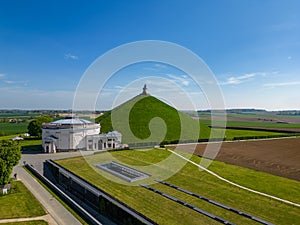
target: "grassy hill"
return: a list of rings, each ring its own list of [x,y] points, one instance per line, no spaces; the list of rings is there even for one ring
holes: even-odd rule
[[[114,130],[120,131],[123,135],[123,143],[155,142],[185,140],[196,140],[200,138],[208,138],[211,130],[205,125],[202,124],[183,113],[178,111],[174,108],[152,96],[144,95],[139,95],[112,110],[97,118],[95,122],[100,122],[101,126],[101,132],[108,132]]]

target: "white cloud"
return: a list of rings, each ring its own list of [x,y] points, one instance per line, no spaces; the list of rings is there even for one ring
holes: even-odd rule
[[[6,74],[0,73],[0,78],[2,78],[6,76]]]
[[[190,82],[190,78],[189,80],[188,76],[184,75],[177,75],[171,74],[167,74],[167,76],[173,80],[173,82],[181,84],[184,86],[189,86]]]
[[[118,85],[114,86],[115,89],[123,89],[125,87]]]
[[[67,54],[66,53],[64,58],[66,59],[77,60],[79,59],[79,57],[70,53]]]
[[[5,80],[4,82],[8,84],[15,84],[17,82],[10,80]]]
[[[232,76],[228,78],[227,79],[225,82],[219,84],[224,85],[236,85],[252,80],[251,78],[253,78],[257,76],[265,76],[268,74],[264,72],[256,72],[254,73],[249,73],[239,76],[235,76],[237,77]]]
[[[164,70],[169,68],[169,66],[165,64],[159,63],[153,63],[155,64],[148,65],[142,68],[145,69],[143,70],[158,72],[162,72]]]
[[[9,85],[23,86],[27,86],[27,85],[29,81],[20,80],[14,81],[16,80],[3,80],[3,82]]]
[[[291,82],[286,82],[270,83],[264,84],[265,87],[276,87],[291,86],[300,85],[300,81],[293,81]]]

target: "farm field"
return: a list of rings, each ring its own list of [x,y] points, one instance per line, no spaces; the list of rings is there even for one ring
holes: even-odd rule
[[[300,116],[275,115],[269,114],[236,114],[229,113],[227,116],[227,122],[226,127],[232,127],[253,128],[264,129],[268,130],[269,129],[281,131],[289,131],[300,132]],[[194,117],[194,119],[198,119],[202,123],[208,126],[212,125],[211,124],[211,115],[207,113],[201,113],[198,117]],[[217,121],[222,117],[218,118],[218,114],[214,114],[215,118],[215,126],[222,125],[221,121]]]
[[[109,174],[104,177],[100,175],[103,171],[90,166],[87,162],[88,161],[93,165],[111,160],[110,155],[124,163],[133,167],[155,164],[154,169],[158,174],[171,170],[169,166],[157,164],[158,162],[168,157],[171,153],[165,150],[157,149],[149,150],[132,150],[116,151],[108,153],[102,153],[91,156],[85,158],[81,157],[55,161],[105,191],[160,224],[220,224],[215,221],[175,202],[169,200],[159,195],[139,186],[132,186],[124,185],[118,177],[121,183],[115,183],[110,179],[104,178],[114,176]],[[238,209],[275,224],[296,224],[300,219],[300,208],[295,207],[264,197],[245,191],[219,180],[206,172],[200,170],[195,166],[189,163],[167,180],[169,182],[188,190],[204,196],[228,206]],[[234,181],[241,182],[246,186],[257,185],[259,188],[264,186],[266,192],[299,203],[300,201],[300,182],[244,168],[215,161],[210,167],[213,171],[217,172],[222,176],[234,176]],[[258,223],[230,212],[188,195],[170,188],[162,184],[156,183],[150,186],[216,215],[236,224],[258,224]],[[180,153],[190,157],[194,162],[199,163],[200,157],[190,155],[181,151]],[[160,179],[153,176],[137,183],[146,183],[154,179]],[[149,173],[143,166],[138,170]],[[177,157],[174,165],[183,159]],[[275,191],[272,184],[276,184]],[[259,178],[263,175],[263,179]]]
[[[227,122],[227,126],[238,127],[252,127],[271,128],[299,128],[300,130],[300,124],[296,123],[286,123],[268,122],[250,121],[232,121],[228,120]],[[211,125],[211,120],[201,120],[202,123],[207,125]],[[216,121],[216,125],[218,125],[218,121]]]
[[[27,129],[29,122],[21,122],[19,123],[0,123],[0,135],[2,136],[16,134],[20,134],[27,133]]]
[[[267,131],[251,130],[245,130],[231,129],[213,128],[211,130],[213,138],[214,137],[219,137],[218,133],[222,130],[224,131],[225,129],[225,136],[226,140],[234,140],[234,138],[245,137],[262,137],[283,136],[288,136],[288,134],[284,133]]]
[[[271,113],[272,112],[257,113],[259,112],[253,113],[228,113],[227,111],[227,117],[229,120],[236,121],[277,121],[295,123],[300,123],[300,115],[279,115],[279,114],[275,112]],[[199,112],[197,117],[201,119],[206,119],[210,117],[212,115],[208,112]],[[217,117],[219,116],[223,114],[218,113],[213,113],[211,114]]]
[[[7,195],[1,196],[0,197],[0,219],[19,218],[35,217],[44,215],[46,214],[42,206],[34,197],[28,189],[24,186],[22,182],[18,181],[16,181],[12,183],[12,193]]]
[[[14,112],[5,112],[7,113],[1,112],[0,114],[0,118],[30,118],[40,115],[39,113],[26,113],[18,112],[20,113]]]
[[[249,141],[229,142],[224,142],[216,158],[216,160],[253,169],[262,171],[276,175],[293,179],[300,181],[300,144],[300,138],[284,138],[280,139],[260,140]],[[206,147],[206,144],[198,144],[194,154],[202,156]],[[193,145],[181,145],[176,148],[190,153],[194,151]]]

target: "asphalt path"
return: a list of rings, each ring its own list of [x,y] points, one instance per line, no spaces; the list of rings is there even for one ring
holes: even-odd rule
[[[24,161],[29,164],[33,165],[40,173],[43,173],[43,162],[47,159],[58,159],[74,157],[81,155],[80,152],[61,153],[55,154],[50,154],[38,153],[34,152],[32,153],[26,152],[28,153],[23,154],[18,166],[15,167],[13,173],[17,173],[17,179],[21,180],[24,184],[32,193],[36,198],[43,206],[46,211],[51,217],[49,225],[78,225],[82,224],[57,200],[34,178],[23,168]]]

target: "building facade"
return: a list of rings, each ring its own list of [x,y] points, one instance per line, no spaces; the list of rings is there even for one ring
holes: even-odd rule
[[[42,125],[42,145],[45,152],[50,153],[54,153],[58,151],[86,150],[104,150],[116,148],[120,148],[121,146],[122,134],[116,131],[113,131],[106,134],[100,134],[100,125],[87,120],[81,119],[77,117],[67,117],[57,121]]]

